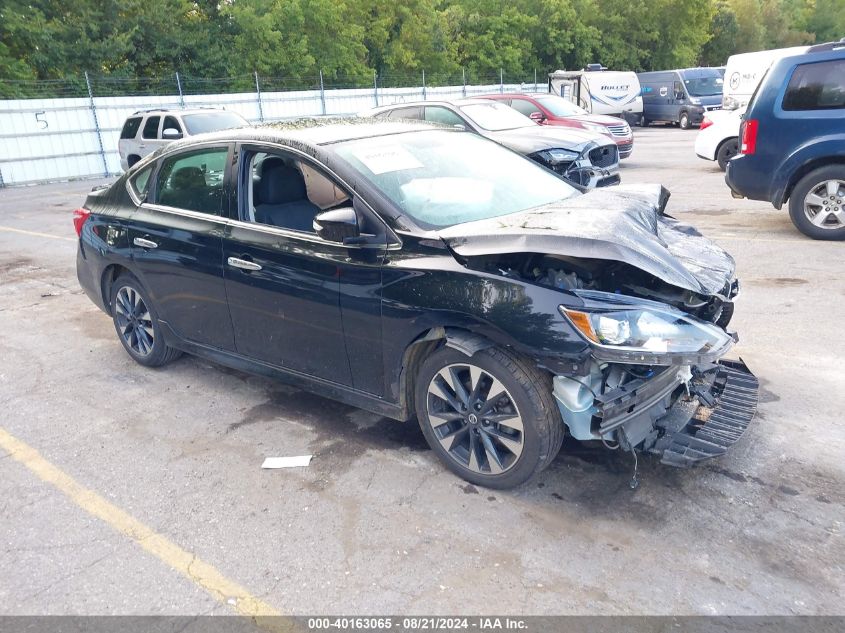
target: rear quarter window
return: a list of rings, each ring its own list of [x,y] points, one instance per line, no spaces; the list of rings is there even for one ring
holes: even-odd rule
[[[151,164],[130,178],[130,186],[135,194],[140,200],[144,200],[149,189],[150,179],[154,164]]]
[[[120,139],[131,139],[135,138],[141,123],[141,117],[132,117],[127,119],[122,129]]]
[[[800,65],[794,70],[787,87],[784,97],[782,108],[787,111],[805,111],[835,109],[845,109],[845,59],[829,61]]]

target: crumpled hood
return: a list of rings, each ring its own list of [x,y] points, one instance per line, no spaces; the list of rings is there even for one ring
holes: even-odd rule
[[[581,153],[586,149],[598,146],[613,145],[612,141],[605,135],[582,129],[556,126],[546,126],[536,125],[528,127],[485,133],[487,137],[518,152],[526,155],[545,150],[559,148],[571,150]]]
[[[700,234],[697,230],[661,213],[670,193],[659,185],[629,185],[600,189],[530,210],[495,218],[466,223],[439,230],[438,235],[459,255],[468,257],[481,255],[526,252],[625,262],[651,274],[669,284],[706,295],[722,294],[735,274],[735,261],[723,249]]]

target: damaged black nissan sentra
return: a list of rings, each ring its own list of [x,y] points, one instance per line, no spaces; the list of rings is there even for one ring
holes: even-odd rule
[[[185,351],[237,368],[276,377],[300,387],[399,420],[417,418],[430,446],[447,467],[470,482],[499,489],[520,485],[548,465],[558,453],[565,431],[578,440],[597,440],[612,448],[658,454],[664,463],[681,467],[725,452],[744,432],[757,406],[757,381],[741,362],[721,359],[736,341],[726,330],[738,289],[733,258],[697,232],[664,214],[668,193],[659,186],[622,187],[581,193],[549,170],[505,148],[468,133],[421,124],[354,122],[292,128],[244,128],[175,143],[142,160],[109,188],[92,192],[74,219],[79,237],[77,275],[88,296],[111,316],[124,349],[141,365],[160,366]]]

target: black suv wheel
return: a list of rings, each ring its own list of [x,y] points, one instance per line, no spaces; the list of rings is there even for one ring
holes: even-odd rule
[[[470,358],[462,353],[444,346],[425,360],[418,375],[415,398],[417,415],[423,432],[431,448],[450,470],[469,482],[491,488],[504,489],[521,485],[549,465],[560,450],[564,426],[552,394],[551,378],[508,351],[495,348],[479,351]]]
[[[845,165],[829,165],[810,172],[797,183],[790,196],[789,205],[790,217],[797,228],[806,235],[814,239],[825,240],[845,240]]]

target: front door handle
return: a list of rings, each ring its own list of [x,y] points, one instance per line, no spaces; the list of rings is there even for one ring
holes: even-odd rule
[[[138,237],[135,237],[133,240],[134,245],[142,248],[149,249],[154,249],[158,247],[157,243],[147,239]]]
[[[262,269],[262,266],[254,262],[234,257],[230,257],[226,260],[230,266],[241,269],[247,271],[258,271]]]

